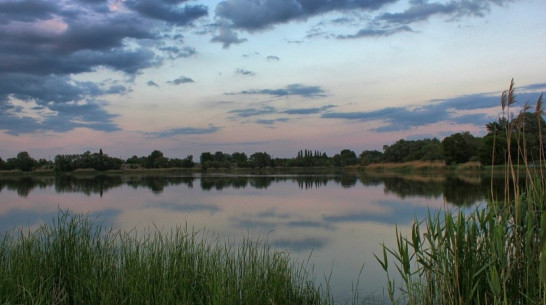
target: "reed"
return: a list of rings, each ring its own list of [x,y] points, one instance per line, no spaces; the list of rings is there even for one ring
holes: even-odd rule
[[[84,215],[61,211],[57,219],[51,224],[46,224],[34,231],[14,231],[5,234],[0,243],[0,304],[325,304],[329,302],[326,290],[315,284],[305,265],[293,263],[286,252],[270,248],[265,240],[251,241],[246,239],[241,243],[220,242],[213,234],[182,227],[164,234],[156,230],[143,233],[107,229],[96,224]]]
[[[446,169],[446,164],[442,161],[408,161],[410,162],[394,163],[374,163],[366,166],[365,169],[369,171],[418,171],[441,171]]]
[[[397,244],[393,247],[383,246],[383,254],[375,257],[388,275],[388,294],[393,304],[546,304],[546,179],[542,165],[546,163],[541,142],[539,167],[531,166],[525,141],[525,125],[516,120],[506,121],[507,157],[505,172],[504,198],[491,198],[485,206],[479,207],[469,213],[462,211],[442,211],[434,214],[430,213],[427,219],[414,222],[410,236],[404,236],[397,231]],[[510,116],[510,108],[516,102],[513,80],[509,89],[502,94],[501,103],[503,112]],[[538,100],[535,115],[542,117],[542,95]],[[396,283],[392,275],[392,264],[402,280]],[[531,109],[525,105],[520,114]],[[538,136],[542,141],[543,135],[539,127]]]

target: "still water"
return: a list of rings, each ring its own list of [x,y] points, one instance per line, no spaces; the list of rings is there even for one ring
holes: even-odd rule
[[[381,254],[381,244],[394,245],[396,227],[406,233],[415,219],[423,219],[429,210],[468,208],[484,202],[489,191],[490,179],[480,177],[422,176],[408,176],[404,177],[388,175],[372,176],[362,174],[334,173],[327,175],[285,175],[251,176],[211,174],[171,175],[148,176],[144,175],[121,175],[0,178],[0,233],[15,227],[35,227],[54,218],[60,209],[88,213],[106,225],[125,230],[155,228],[166,230],[179,226],[186,226],[215,232],[220,238],[234,240],[243,237],[266,239],[277,248],[288,250],[297,262],[310,261],[319,284],[328,282],[336,298],[341,301],[350,297],[362,267],[359,283],[360,295],[374,294],[379,297],[383,294],[386,278],[372,254]]]

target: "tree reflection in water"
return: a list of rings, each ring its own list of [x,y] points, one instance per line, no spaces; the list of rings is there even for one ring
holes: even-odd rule
[[[187,176],[145,175],[77,175],[6,177],[0,178],[0,192],[5,190],[14,191],[21,197],[27,197],[34,189],[39,188],[53,187],[56,193],[82,193],[89,196],[96,194],[102,195],[109,190],[125,185],[135,188],[146,188],[155,194],[161,194],[167,186],[184,186],[192,189],[196,183],[204,191],[247,188],[266,189],[274,183],[291,182],[296,183],[300,189],[320,188],[330,183],[338,184],[345,188],[357,187],[358,181],[364,186],[377,186],[383,184],[385,194],[394,194],[401,198],[412,197],[438,198],[443,197],[446,202],[451,204],[468,206],[486,200],[490,195],[491,177],[462,177],[446,175],[438,176],[398,175],[387,174],[377,175],[344,173],[342,174],[320,175],[198,175]],[[494,194],[500,197],[504,192],[504,182],[500,179],[494,183]]]

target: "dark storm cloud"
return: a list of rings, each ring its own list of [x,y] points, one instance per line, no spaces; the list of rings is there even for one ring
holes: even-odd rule
[[[500,93],[481,93],[479,94],[465,95],[449,99],[437,100],[433,100],[428,104],[417,108],[403,107],[390,107],[372,111],[364,112],[328,112],[323,114],[321,118],[328,118],[363,121],[381,121],[386,124],[373,130],[373,131],[384,132],[406,130],[410,128],[441,122],[448,122],[458,124],[472,124],[478,126],[482,126],[493,119],[485,114],[466,114],[460,115],[455,112],[460,111],[475,110],[498,107],[500,112]],[[536,92],[529,92],[528,90],[546,89],[543,83],[542,84],[530,85],[516,89],[516,101],[520,102],[515,106],[521,106],[528,101],[532,103],[537,101],[538,97]]]
[[[36,0],[27,0],[25,1],[12,1],[0,2],[0,24],[6,24],[12,21],[32,22],[38,20],[50,18],[62,10],[58,7],[58,2],[51,2]]]
[[[497,5],[501,5],[512,0],[455,0],[445,3],[422,1],[411,1],[411,6],[402,12],[385,12],[376,17],[368,28],[360,31],[359,34],[347,37],[343,36],[338,36],[341,38],[353,38],[375,36],[386,36],[405,31],[412,31],[409,25],[418,22],[427,20],[434,16],[441,16],[445,17],[449,20],[456,20],[466,16],[475,17],[482,17],[489,12],[491,4]],[[378,24],[382,25],[380,29],[376,30],[374,25]]]
[[[500,6],[513,0],[452,0],[448,2],[410,1],[410,6],[403,11],[397,12],[384,11],[386,6],[401,0],[340,0],[336,1],[328,0],[223,0],[216,5],[215,12],[218,22],[222,24],[222,33],[215,38],[218,42],[223,42],[226,49],[232,43],[240,43],[245,41],[238,39],[236,30],[251,32],[267,30],[279,24],[302,20],[328,13],[335,12],[342,13],[341,17],[334,18],[329,22],[319,22],[319,28],[316,28],[306,36],[307,38],[320,37],[336,37],[340,39],[351,39],[389,36],[405,32],[412,32],[412,24],[437,16],[444,17],[450,22],[467,16],[474,17],[483,17],[489,12],[492,5]],[[353,34],[330,34],[320,28],[326,24],[358,26],[360,30]],[[349,13],[366,13],[368,18],[358,20],[347,16]]]
[[[122,72],[131,79],[144,69],[159,66],[165,58],[188,57],[196,53],[192,47],[158,47],[165,41],[157,35],[158,29],[166,25],[189,25],[193,21],[207,14],[207,8],[200,5],[186,5],[186,1],[168,0],[159,1],[131,0],[123,2],[125,9],[111,10],[106,0],[78,0],[54,1],[22,0],[22,1],[0,1],[0,106],[2,119],[0,129],[12,134],[40,131],[68,131],[75,128],[82,127],[105,131],[119,130],[112,120],[115,116],[104,109],[105,104],[99,100],[100,96],[108,94],[124,94],[131,89],[118,85],[108,87],[97,83],[76,81],[72,77],[80,73],[91,72],[101,68]],[[15,100],[37,104],[32,115],[23,113],[14,106]]]
[[[0,129],[14,135],[39,131],[51,131],[64,132],[80,127],[85,127],[103,131],[114,131],[119,129],[112,120],[118,115],[108,113],[97,99],[101,96],[109,94],[117,94],[126,92],[127,88],[120,85],[115,85],[108,87],[99,86],[95,83],[74,81],[67,76],[40,76],[17,73],[11,73],[8,77],[0,74],[0,105],[1,112]],[[26,102],[32,101],[37,105],[32,109],[44,115],[39,119],[34,117],[22,115],[19,107],[14,107],[12,98]]]
[[[148,18],[155,19],[167,22],[171,24],[180,25],[187,25],[201,17],[208,15],[208,8],[203,5],[180,5],[188,0],[128,0],[123,3],[128,7],[136,11],[143,16]]]
[[[75,105],[70,104],[66,105],[56,105],[50,109],[59,113],[45,115],[40,119],[28,116],[21,116],[15,113],[7,112],[0,113],[0,129],[11,135],[18,135],[27,133],[53,131],[54,132],[64,132],[72,130],[76,128],[88,128],[99,131],[111,132],[119,130],[119,127],[111,120],[118,115],[108,113],[102,106],[95,104],[91,104]]]
[[[205,128],[184,127],[171,129],[157,132],[147,133],[145,134],[154,137],[165,138],[174,136],[185,135],[196,135],[209,134],[214,133],[220,130],[219,126],[209,125],[209,127]]]
[[[94,22],[73,21],[66,30],[60,33],[45,33],[33,28],[22,28],[15,31],[9,26],[0,26],[0,73],[22,72],[36,74],[63,74],[89,72],[100,66],[103,66],[129,73],[133,73],[141,69],[157,65],[158,60],[151,51],[143,48],[127,49],[123,47],[123,40],[127,38],[143,39],[150,38],[154,36],[141,26],[135,25],[135,20],[127,18],[118,18]]]
[[[194,80],[188,77],[184,76],[181,76],[176,79],[171,81],[168,81],[168,83],[170,83],[174,85],[178,85],[188,83],[193,83],[194,81]]]
[[[295,96],[299,96],[307,98],[311,98],[322,97],[327,96],[326,92],[319,86],[306,86],[299,84],[291,84],[284,88],[274,89],[261,89],[247,90],[241,91],[237,93],[227,93],[230,95],[236,94],[249,95],[270,95],[276,97]]]
[[[46,107],[52,103],[62,103],[75,102],[96,97],[107,94],[110,88],[103,88],[95,83],[91,82],[72,81],[69,76],[49,76],[33,75],[22,73],[12,73],[8,75],[4,74],[0,74],[0,103],[7,103],[10,96],[25,101],[33,100],[39,105]]]
[[[266,29],[274,25],[289,22],[295,20],[303,20],[317,15],[334,11],[346,11],[358,9],[363,10],[376,10],[390,3],[396,2],[398,0],[370,0],[366,1],[358,0],[340,0],[336,1],[326,0],[265,0],[261,1],[245,0],[225,0],[217,4],[215,12],[217,16],[231,22],[233,28],[249,31],[253,31]]]

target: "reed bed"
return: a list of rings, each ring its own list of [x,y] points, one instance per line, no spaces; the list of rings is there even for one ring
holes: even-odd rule
[[[61,211],[58,218],[51,224],[46,224],[33,231],[15,231],[5,234],[0,244],[0,304],[326,304],[329,300],[327,291],[315,285],[304,264],[292,263],[287,253],[270,248],[264,240],[253,242],[248,239],[237,245],[221,242],[204,232],[191,230],[184,227],[165,233],[150,231],[139,236],[138,232],[123,232],[119,230],[106,230],[83,215]]]
[[[506,121],[505,134],[507,141],[507,164],[504,171],[505,179],[503,198],[495,198],[492,185],[491,197],[486,206],[480,207],[469,213],[445,211],[429,215],[424,221],[414,221],[410,237],[397,233],[397,244],[393,247],[383,246],[383,254],[375,257],[387,273],[388,281],[388,295],[393,304],[546,304],[546,178],[543,166],[546,162],[541,141],[538,165],[532,167],[526,155],[524,123]],[[509,88],[501,97],[503,112],[510,116],[509,108],[515,101],[513,81]],[[537,103],[535,114],[539,119],[539,128],[543,112],[541,95]],[[392,278],[392,265],[401,279],[397,284]],[[542,141],[543,135],[540,127],[538,137]],[[526,106],[520,111],[525,112],[530,108]],[[517,141],[515,146],[510,145],[511,141]],[[512,147],[518,147],[516,151],[511,151]]]
[[[433,171],[441,170],[445,170],[446,166],[445,162],[441,161],[408,161],[410,162],[394,163],[376,163],[370,164],[365,167],[366,170],[375,171],[424,171],[435,170]]]

